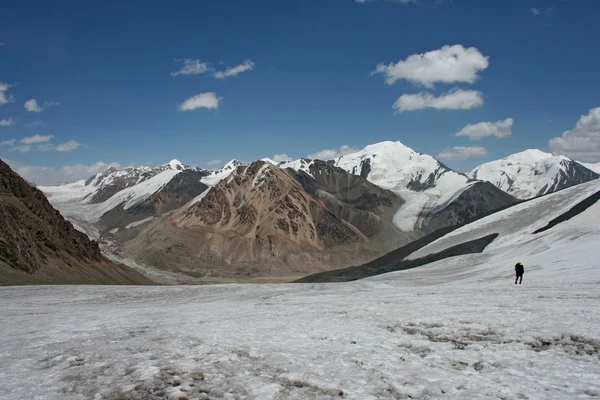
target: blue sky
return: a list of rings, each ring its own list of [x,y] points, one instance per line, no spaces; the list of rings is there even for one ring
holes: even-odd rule
[[[110,1],[96,2],[5,1],[1,4],[3,21],[0,25],[0,111],[0,157],[19,167],[49,167],[45,170],[60,175],[66,166],[83,175],[105,164],[161,164],[175,157],[187,164],[218,164],[233,158],[252,160],[277,154],[297,158],[346,145],[354,149],[383,140],[399,140],[418,151],[441,157],[451,167],[466,171],[479,164],[531,147],[600,162],[600,123],[591,110],[600,106],[599,53],[596,49],[600,3],[594,0],[403,0],[300,0],[216,0],[169,2]],[[425,77],[417,68],[419,54],[434,60]],[[586,114],[592,122],[579,130],[575,124]],[[191,67],[192,74],[173,74],[182,68],[186,59]],[[408,110],[393,109],[403,94]],[[417,108],[424,103],[450,109]],[[559,138],[566,130],[571,130],[571,137]],[[388,67],[373,75],[379,64]],[[486,123],[463,130],[468,124]],[[450,52],[457,57],[452,68]],[[455,136],[462,130],[472,136]],[[454,98],[434,99],[449,94]],[[597,152],[586,151],[597,145]]]

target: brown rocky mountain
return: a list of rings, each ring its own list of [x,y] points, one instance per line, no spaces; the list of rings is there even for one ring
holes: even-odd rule
[[[151,283],[147,278],[128,268],[116,265],[106,260],[101,254],[99,247],[84,234],[74,229],[73,225],[64,219],[59,212],[52,207],[42,192],[29,184],[0,159],[0,284],[59,284],[70,283],[93,284],[134,284]]]
[[[375,187],[359,177],[354,177],[341,170],[334,172],[343,174],[346,182],[342,195],[331,194],[312,177],[299,175],[294,171],[281,169],[267,162],[257,161],[247,166],[239,166],[231,175],[214,186],[199,202],[176,211],[171,215],[144,225],[134,235],[130,231],[117,233],[124,246],[124,253],[144,263],[164,269],[176,268],[183,272],[208,279],[232,279],[246,276],[287,277],[300,276],[310,271],[327,269],[358,259],[368,260],[380,252],[370,248],[370,238],[391,227],[391,223],[384,220],[386,213],[402,204],[400,199],[391,192]],[[399,237],[407,235],[395,229],[392,236]],[[328,189],[334,191],[335,185],[331,184]]]

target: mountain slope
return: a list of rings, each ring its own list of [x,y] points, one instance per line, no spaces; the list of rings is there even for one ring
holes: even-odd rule
[[[304,277],[300,282],[326,282],[355,280],[382,274],[372,280],[386,281],[395,279],[403,285],[434,285],[456,281],[487,282],[491,280],[510,280],[515,262],[522,261],[527,271],[547,268],[547,264],[553,265],[556,274],[574,259],[579,260],[580,269],[577,273],[590,277],[596,275],[600,280],[600,271],[595,262],[595,246],[600,236],[600,231],[597,226],[597,219],[600,215],[600,181],[592,181],[578,186],[520,203],[458,228],[445,228],[363,265]],[[556,276],[560,280],[568,278]]]
[[[111,263],[102,257],[97,244],[89,240],[86,235],[74,229],[72,224],[64,220],[60,213],[53,208],[41,191],[30,185],[0,160],[0,246],[0,284],[65,283],[75,283],[118,284],[149,283],[150,281],[134,271]]]
[[[486,163],[474,169],[469,175],[474,179],[488,181],[508,193],[520,199],[527,199],[546,194],[555,192],[563,189],[599,178],[599,175],[580,164],[564,156],[557,156],[537,150],[526,150],[503,159]]]

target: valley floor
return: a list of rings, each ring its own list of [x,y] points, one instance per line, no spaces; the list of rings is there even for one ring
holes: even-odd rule
[[[437,398],[460,399],[581,399],[600,396],[600,282],[591,280],[583,282],[536,281],[540,271],[526,273],[523,285],[514,285],[510,267],[485,283],[472,279],[440,285],[421,279],[419,269],[386,275],[367,281],[339,284],[132,287],[62,286],[0,288],[0,398],[5,399],[325,399],[334,398],[357,399]]]

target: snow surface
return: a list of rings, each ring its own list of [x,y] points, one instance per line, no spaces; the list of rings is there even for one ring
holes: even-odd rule
[[[506,158],[486,163],[474,169],[469,175],[473,178],[490,182],[499,188],[516,197],[522,199],[527,199],[535,197],[545,188],[551,188],[558,178],[559,173],[565,170],[565,162],[573,161],[564,156],[557,156],[534,149],[530,149],[525,151],[511,155]]]
[[[0,288],[0,399],[176,399],[185,396],[190,399],[434,399],[586,399],[600,396],[600,266],[595,252],[600,241],[600,207],[598,203],[581,214],[536,236],[530,233],[598,189],[600,184],[592,182],[527,202],[473,223],[430,245],[427,253],[487,232],[502,233],[482,254],[455,257],[411,270],[382,275],[358,282],[335,284],[236,285],[144,287],[57,286]],[[526,270],[522,286],[513,284],[513,267],[517,259],[524,262]]]

